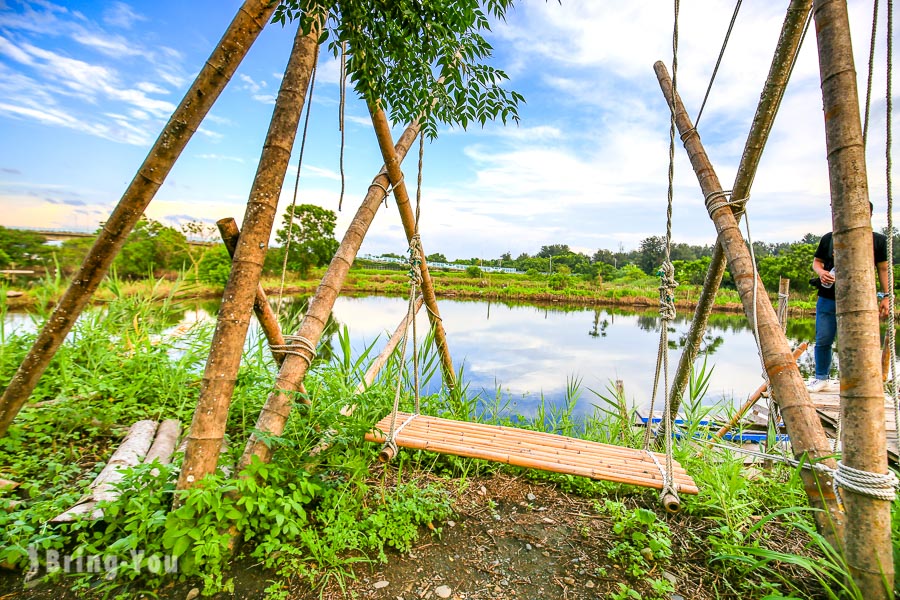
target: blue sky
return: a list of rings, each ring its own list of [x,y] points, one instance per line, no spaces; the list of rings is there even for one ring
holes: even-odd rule
[[[510,74],[510,87],[526,95],[521,124],[459,130],[442,127],[438,140],[426,145],[421,229],[426,250],[457,258],[537,251],[543,244],[566,243],[579,250],[634,248],[642,238],[665,233],[668,114],[651,66],[657,58],[671,62],[671,1],[621,2],[523,0],[487,36],[495,49],[493,64]],[[110,214],[165,122],[241,3],[236,0],[131,2],[0,0],[0,225],[91,229]],[[149,216],[171,224],[233,216],[240,222],[293,36],[292,29],[268,25],[148,209]],[[815,38],[810,31],[755,182],[749,212],[754,240],[786,241],[831,229]],[[698,129],[724,186],[730,188],[788,2],[746,2]],[[326,52],[320,62],[298,201],[336,209],[339,190],[338,65]],[[682,3],[678,86],[692,116],[697,113],[733,8],[732,3],[701,0]],[[366,107],[352,95],[346,110],[346,197],[337,224],[340,237],[381,163]],[[707,244],[715,240],[693,172],[678,146],[673,236],[676,242]],[[869,162],[870,194],[876,206],[875,226],[884,225],[884,35],[879,45]],[[406,246],[392,201],[376,218],[361,252],[402,252]],[[863,90],[872,4],[852,1],[850,5],[859,82]],[[291,199],[300,137],[280,201],[279,214]],[[405,168],[412,182],[415,165],[411,158]]]

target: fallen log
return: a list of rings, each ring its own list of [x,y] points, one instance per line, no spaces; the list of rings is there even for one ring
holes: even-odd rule
[[[180,436],[182,427],[181,422],[177,419],[167,419],[161,423],[158,429],[154,440],[143,461],[145,463],[149,463],[156,459],[160,464],[168,464],[170,463]]]
[[[119,492],[114,485],[123,479],[125,468],[137,466],[146,455],[150,447],[157,429],[157,422],[150,420],[143,420],[134,424],[120,446],[113,454],[109,461],[101,472],[94,480],[89,487],[89,492],[76,505],[53,518],[51,522],[56,523],[73,521],[82,516],[86,516],[91,520],[101,519],[104,513],[95,506],[101,501],[111,501],[117,499]]]

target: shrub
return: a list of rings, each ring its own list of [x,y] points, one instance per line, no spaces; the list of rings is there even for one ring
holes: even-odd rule
[[[208,249],[203,255],[198,265],[198,277],[200,281],[213,285],[218,285],[223,286],[227,283],[231,267],[231,259],[224,245],[217,245]]]
[[[469,265],[465,271],[467,276],[475,278],[482,278],[483,272],[479,267],[474,265]]]

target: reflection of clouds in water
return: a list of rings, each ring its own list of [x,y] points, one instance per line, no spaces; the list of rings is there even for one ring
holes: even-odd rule
[[[581,395],[576,412],[584,415],[593,412],[592,404],[603,404],[589,389],[605,395],[612,380],[624,380],[627,397],[637,406],[645,406],[650,400],[659,336],[657,314],[624,314],[602,309],[599,318],[608,322],[605,338],[590,336],[596,309],[556,310],[530,306],[508,306],[492,302],[488,319],[487,303],[440,299],[439,303],[452,354],[457,368],[465,361],[465,375],[470,391],[479,392],[492,401],[499,384],[505,398],[516,403],[516,409],[525,414],[533,413],[542,393],[548,402],[559,403],[565,398],[567,379],[573,377],[581,379]],[[725,339],[708,363],[713,368],[707,401],[743,399],[760,384],[760,370],[754,339],[740,316],[715,319],[708,331]],[[335,318],[347,325],[354,338],[354,347],[358,352],[378,334],[394,328],[404,314],[406,303],[402,298],[340,298],[335,307]],[[669,339],[676,339],[688,331],[690,319],[681,316],[672,326]],[[681,353],[680,349],[669,351],[670,375],[672,379]],[[423,331],[428,322],[423,310],[418,321]],[[661,381],[656,401],[661,403],[662,385]]]
[[[439,303],[456,369],[465,365],[465,378],[472,393],[481,392],[488,403],[493,402],[499,385],[502,390],[502,401],[508,401],[518,413],[533,414],[542,394],[549,403],[561,403],[565,397],[567,379],[573,377],[581,379],[581,394],[576,414],[591,414],[594,404],[603,404],[590,390],[608,395],[607,389],[615,379],[623,379],[627,398],[641,408],[650,401],[659,335],[656,314],[625,314],[608,309],[578,308],[571,310],[491,303],[488,320],[488,303],[441,299]],[[740,402],[761,384],[761,369],[754,339],[741,315],[713,315],[708,329],[711,334],[723,337],[724,341],[707,363],[713,369],[706,401],[711,403],[721,398]],[[334,310],[335,319],[350,330],[354,352],[358,353],[374,342],[373,358],[381,348],[405,314],[407,302],[404,298],[373,297],[362,298],[339,297]],[[6,331],[35,332],[33,319],[25,313],[9,312],[5,320]],[[209,318],[202,308],[185,311],[180,322],[163,333]],[[680,315],[669,335],[671,341],[689,331],[689,317]],[[424,337],[429,322],[424,308],[416,319],[420,337]],[[607,322],[604,337],[590,335],[595,318]],[[674,375],[681,349],[669,351],[670,380]],[[248,346],[260,336],[257,324],[252,320]],[[437,375],[425,389],[434,392],[441,383]],[[661,382],[656,402],[661,403]]]

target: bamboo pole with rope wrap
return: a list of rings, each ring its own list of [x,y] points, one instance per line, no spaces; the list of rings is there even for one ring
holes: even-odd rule
[[[873,244],[864,143],[859,110],[859,101],[847,6],[845,1],[815,0],[813,11],[816,27],[831,200],[836,278],[835,293],[840,366],[840,388],[842,455],[834,478],[841,487],[848,525],[843,544],[849,572],[866,600],[893,597],[894,567],[891,540],[891,501],[886,497],[879,498],[865,494],[845,484],[848,476],[856,477],[860,473],[875,477],[890,477],[887,461],[883,386],[881,377],[878,308],[875,296],[875,275],[872,266]]]
[[[256,422],[255,430],[266,436],[280,436],[283,432],[296,394],[314,357],[314,350],[320,339],[325,326],[351,266],[380,205],[386,197],[390,182],[383,167],[370,184],[367,193],[349,226],[312,299],[296,334],[309,341],[313,348],[301,349],[307,356],[288,355],[285,360],[276,378],[274,389],[269,395]],[[248,441],[238,465],[238,473],[251,463],[253,455],[265,462],[269,462],[273,451],[257,433],[252,433]],[[399,161],[404,158],[420,131],[420,123],[416,121],[410,124],[398,140],[394,149]]]
[[[267,249],[277,211],[277,204],[290,160],[317,54],[318,34],[315,28],[305,34],[299,24],[282,80],[247,203],[240,234],[216,322],[209,354],[200,386],[200,391],[187,439],[185,454],[176,489],[184,490],[195,486],[206,476],[215,472],[225,432],[231,402]]]
[[[653,66],[670,110],[674,112],[676,125],[707,202],[707,209],[716,227],[719,242],[724,250],[739,293],[746,317],[752,322],[755,314],[760,330],[759,343],[763,361],[774,391],[783,400],[781,408],[796,457],[824,463],[833,469],[834,461],[830,459],[831,449],[785,337],[777,320],[774,309],[765,294],[756,295],[755,288],[764,289],[729,203],[718,200],[724,193],[713,167],[679,97],[673,93],[670,78],[664,63],[658,62]],[[805,471],[801,474],[811,506],[822,509],[814,514],[819,532],[835,546],[842,540],[843,516],[831,487],[831,480],[813,471]]]
[[[383,109],[369,100],[367,104],[384,161],[387,173],[392,185],[396,204],[400,213],[407,240],[411,242],[417,234],[417,221],[410,204],[409,196],[403,178],[399,158],[394,150],[389,124]],[[424,249],[419,243],[419,249],[421,256],[422,294],[434,334],[436,344],[441,361],[441,365],[445,383],[452,393],[456,388],[456,376],[446,338],[435,295],[433,281],[427,266]]]
[[[31,348],[0,398],[0,438],[5,435],[11,423],[31,394],[59,347],[96,290],[133,228],[165,180],[179,156],[276,9],[278,4],[267,0],[245,0],[162,131],[114,210],[103,226],[77,273],[38,335]]]
[[[813,0],[792,0],[789,5],[767,78],[751,126],[732,189],[735,198],[748,198],[761,156],[773,124],[805,32]],[[673,381],[671,396],[672,415],[676,414],[688,384],[692,367],[697,356],[726,266],[726,257],[721,245],[717,240],[687,336],[687,342],[682,353]]]

